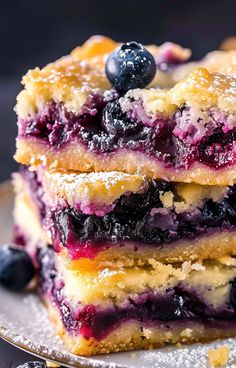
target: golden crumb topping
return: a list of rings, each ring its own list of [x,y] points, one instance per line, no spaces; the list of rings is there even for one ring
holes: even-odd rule
[[[227,194],[228,190],[228,186],[214,186],[200,185],[192,183],[193,184],[180,183],[176,183],[176,191],[180,197],[180,201],[173,202],[176,212],[181,212],[190,211],[197,207],[201,207],[204,199],[212,198],[214,202],[219,202],[224,199]]]
[[[121,101],[122,107],[124,111],[128,111],[130,108],[129,99],[142,100],[145,111],[148,116],[153,115],[165,115],[167,116],[174,113],[178,108],[184,105],[192,106],[200,111],[203,109],[209,109],[213,107],[217,107],[231,113],[236,113],[236,77],[232,75],[228,75],[217,73],[210,73],[204,68],[198,68],[187,76],[186,78],[178,83],[171,90],[151,89],[138,89],[129,91]]]
[[[72,112],[79,113],[82,107],[88,99],[90,94],[102,93],[111,88],[110,83],[106,77],[105,72],[105,62],[108,56],[119,44],[111,39],[101,36],[93,36],[81,46],[73,50],[70,55],[64,57],[48,65],[41,69],[37,68],[31,70],[23,77],[22,82],[24,86],[24,90],[20,92],[17,98],[16,112],[22,118],[30,117],[43,108],[45,104],[51,101],[59,102],[63,102],[68,110]],[[169,50],[180,60],[184,60],[190,57],[190,51],[172,43],[166,43],[159,47],[154,45],[147,46],[148,49],[155,57],[161,53],[164,54]],[[155,83],[153,80],[153,85],[160,82],[158,75]]]
[[[236,48],[232,48],[234,47],[230,45],[231,49],[220,51],[219,50],[208,53],[202,60],[195,62],[189,62],[183,65],[181,65],[173,71],[172,76],[172,85],[183,79],[192,71],[200,67],[206,68],[210,72],[217,72],[225,74],[236,74]]]
[[[95,269],[71,269],[66,266],[63,257],[57,256],[57,266],[65,281],[65,294],[68,299],[77,302],[79,296],[82,303],[96,303],[101,304],[106,301],[120,303],[132,295],[140,294],[148,290],[152,290],[160,293],[175,286],[180,283],[191,289],[200,290],[204,298],[212,307],[217,308],[224,304],[229,294],[230,282],[236,275],[236,271],[235,267],[228,267],[221,264],[216,261],[206,261],[202,263],[197,263],[185,262],[181,264],[164,264],[153,259],[148,259],[149,266],[141,267],[121,267],[116,269],[107,267],[100,270]]]
[[[224,51],[236,50],[236,37],[234,36],[230,36],[223,40],[223,41],[220,46],[220,49]]]
[[[91,204],[94,206],[108,206],[112,204],[125,193],[136,193],[145,190],[148,186],[149,181],[141,175],[134,175],[116,171],[106,172],[101,172],[81,173],[66,171],[58,169],[44,170],[46,169],[39,169],[45,191],[54,202],[58,202],[62,204],[66,202],[72,207],[79,204],[85,207]],[[178,213],[183,212],[189,212],[197,208],[202,207],[205,199],[211,198],[216,202],[221,201],[227,194],[228,190],[228,186],[208,186],[185,183],[175,183],[175,190],[179,198],[174,198],[174,193],[171,191],[164,192],[160,191],[160,199],[164,208],[174,210]]]
[[[81,205],[85,208],[91,204],[95,206],[103,205],[108,206],[115,202],[120,196],[127,192],[132,192],[134,193],[140,191],[144,185],[144,178],[140,175],[132,175],[120,172],[103,172],[80,174],[73,172],[64,172],[60,170],[52,170],[50,171],[42,170],[41,174],[45,188],[49,191],[51,197],[62,203],[66,201],[72,208],[76,203]]]

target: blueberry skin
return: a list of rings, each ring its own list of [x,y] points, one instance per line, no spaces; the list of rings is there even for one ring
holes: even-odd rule
[[[17,367],[15,368],[47,368],[45,364],[41,362],[36,361],[34,362],[29,362],[24,364]]]
[[[22,249],[6,244],[7,245],[0,246],[0,285],[8,289],[13,291],[17,291],[21,290],[30,282],[34,275],[35,271],[33,264],[29,255]]]
[[[156,65],[154,57],[140,44],[133,41],[124,44],[118,48],[112,53],[109,56],[106,63],[105,69],[107,77],[113,86],[120,92],[125,92],[131,89],[139,88],[143,88],[147,86],[153,79],[155,75],[156,71]]]

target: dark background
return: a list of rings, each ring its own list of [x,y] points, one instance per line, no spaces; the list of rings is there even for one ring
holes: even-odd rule
[[[236,34],[236,0],[198,0],[108,0],[42,0],[38,1],[26,0],[5,1],[0,0],[0,102],[0,181],[6,179],[16,167],[11,157],[14,151],[14,138],[16,134],[16,118],[13,110],[16,95],[20,89],[20,78],[30,67],[41,66],[65,54],[93,34],[101,34],[110,36],[117,40],[135,40],[145,43],[160,43],[170,40],[192,48],[194,57],[199,58],[209,51],[216,48],[225,37]]]
[[[20,89],[20,78],[30,67],[41,66],[65,54],[94,34],[103,34],[121,41],[135,40],[145,43],[153,43],[160,44],[167,40],[179,43],[192,49],[194,58],[199,58],[209,51],[217,48],[224,38],[231,35],[236,35],[236,0],[230,0],[183,0],[61,0],[14,0],[0,1],[0,125],[0,181],[9,178],[11,172],[17,168],[12,158],[14,150],[16,131],[16,118],[13,110],[16,95]],[[16,360],[24,361],[26,357],[12,348],[6,349],[6,345],[2,343],[0,347],[1,359]]]

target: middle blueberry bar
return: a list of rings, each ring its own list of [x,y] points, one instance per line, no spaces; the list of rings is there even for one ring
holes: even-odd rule
[[[16,191],[15,220],[17,231],[27,238],[32,233],[31,220],[34,227],[36,222],[41,229],[41,241],[51,243],[56,251],[65,256],[72,267],[87,266],[91,262],[99,267],[120,265],[124,266],[143,265],[147,264],[152,257],[162,262],[181,262],[185,260],[199,260],[236,254],[236,186],[205,186],[194,184],[170,182],[146,179],[142,176],[115,172],[82,174],[57,170],[48,170],[41,168],[36,171],[31,171],[27,168],[22,168],[21,172],[16,174],[14,179]],[[23,208],[30,207],[31,219],[23,220]]]

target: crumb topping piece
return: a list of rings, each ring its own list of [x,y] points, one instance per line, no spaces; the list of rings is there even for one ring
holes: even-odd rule
[[[215,350],[211,349],[208,350],[208,356],[211,367],[216,367],[224,365],[228,362],[229,355],[230,349],[228,346],[221,346],[223,347],[219,347],[216,349]]]
[[[163,115],[167,116],[175,113],[177,109],[185,105],[196,108],[200,111],[209,109],[213,107],[217,107],[222,110],[232,113],[236,113],[236,78],[232,75],[226,75],[218,73],[210,73],[204,68],[198,68],[189,75],[183,80],[178,83],[171,89],[167,91],[158,89],[140,89],[129,91],[121,101],[123,111],[128,111],[131,105],[126,102],[131,99],[143,101],[143,105],[146,113],[148,116],[153,115],[159,116]]]
[[[84,203],[84,205],[92,203],[95,205],[109,205],[111,204],[122,195],[127,192],[137,192],[141,190],[144,184],[144,178],[140,175],[132,175],[120,172],[100,172],[96,173],[80,174],[73,172],[64,172],[60,170],[52,170],[50,171],[42,170],[41,173],[44,185],[49,191],[52,196],[58,200],[66,200],[70,206],[74,206],[76,202],[80,203]]]

